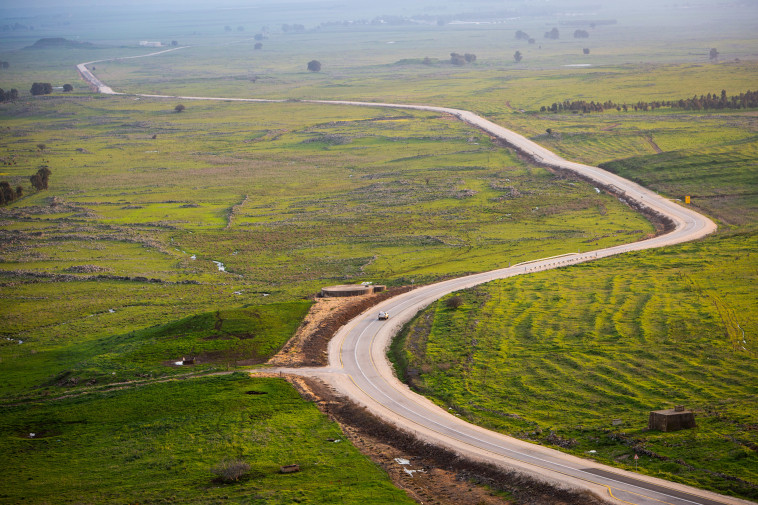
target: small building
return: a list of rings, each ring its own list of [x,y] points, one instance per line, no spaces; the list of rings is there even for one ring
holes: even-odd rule
[[[684,409],[684,406],[677,406],[673,409],[655,411],[650,411],[649,418],[648,429],[666,432],[688,429],[696,427],[694,412]]]
[[[321,289],[321,297],[348,297],[366,295],[380,292],[385,290],[385,286],[381,285],[373,285],[365,283],[358,285],[359,284],[340,285],[325,287]]]
[[[139,45],[143,47],[162,47],[162,43],[161,42],[151,41],[141,41],[140,40]]]

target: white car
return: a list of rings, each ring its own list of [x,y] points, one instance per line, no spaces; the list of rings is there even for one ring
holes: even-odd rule
[[[380,313],[379,311],[378,319],[381,320],[388,320],[389,318],[390,317],[388,312],[382,311]]]

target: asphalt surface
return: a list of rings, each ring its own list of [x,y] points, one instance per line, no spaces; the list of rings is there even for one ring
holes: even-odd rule
[[[313,103],[422,110],[452,115],[498,138],[544,165],[575,172],[605,188],[611,188],[620,198],[637,207],[645,207],[672,220],[673,229],[667,233],[642,241],[589,252],[575,253],[518,264],[505,268],[450,280],[422,287],[386,301],[357,317],[344,326],[329,344],[330,366],[322,368],[278,369],[282,371],[322,378],[343,394],[370,409],[373,413],[430,442],[447,447],[472,458],[539,476],[545,480],[561,486],[587,489],[618,503],[642,505],[707,505],[744,504],[749,502],[609,467],[490,431],[466,422],[412,391],[395,377],[386,357],[386,350],[393,336],[420,310],[446,294],[493,280],[555,268],[560,268],[632,251],[661,247],[698,239],[716,230],[716,225],[707,218],[632,182],[598,168],[565,160],[526,138],[468,111],[433,106],[344,101],[325,101],[309,100],[304,102]],[[88,67],[100,61],[76,65],[82,77],[102,94],[121,94],[100,81]],[[207,100],[253,102],[284,102],[278,100],[131,94],[137,96],[193,100]],[[379,322],[377,315],[380,310],[389,311],[391,319]],[[161,51],[143,56],[154,56],[168,51]]]

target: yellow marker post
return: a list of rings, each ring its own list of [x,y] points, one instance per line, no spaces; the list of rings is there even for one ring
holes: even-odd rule
[[[690,204],[691,202],[691,197],[689,196],[685,196],[685,204]]]

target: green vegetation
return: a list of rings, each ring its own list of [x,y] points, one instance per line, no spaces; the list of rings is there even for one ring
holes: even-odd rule
[[[34,370],[33,375],[54,376],[69,368],[46,369],[39,351],[69,352],[69,346],[134,336],[141,342],[139,330],[197,314],[268,302],[287,302],[314,292],[327,283],[368,280],[398,284],[493,268],[514,261],[621,243],[648,235],[653,227],[609,195],[599,194],[588,184],[559,178],[524,162],[465,125],[431,113],[297,104],[237,104],[198,102],[179,115],[161,101],[63,96],[3,109],[10,130],[5,155],[15,163],[3,168],[14,186],[42,162],[51,167],[49,190],[31,194],[4,208],[2,282],[9,287],[0,296],[4,319],[1,370]],[[174,348],[162,353],[159,361],[174,361],[192,351],[192,344],[177,341]],[[13,386],[40,387],[15,378]],[[138,359],[128,366],[146,365]]]
[[[30,350],[9,341],[4,350],[4,380],[0,382],[0,389],[6,399],[20,392],[26,396],[30,389],[35,397],[59,394],[62,388],[99,387],[126,381],[141,381],[191,373],[209,372],[263,363],[280,349],[293,334],[311,306],[311,301],[296,301],[253,306],[248,308],[223,310],[192,316],[173,322],[127,333],[83,341],[71,338],[61,342],[51,341],[43,345],[37,344]],[[110,309],[94,316],[99,319],[111,316]]]
[[[758,331],[753,288],[758,280],[754,267],[757,242],[755,235],[720,236],[703,242],[604,260],[590,264],[496,282],[458,294],[466,303],[455,309],[440,301],[419,315],[393,346],[399,376],[408,378],[411,385],[474,422],[526,439],[559,446],[579,455],[590,457],[631,469],[635,462],[629,457],[639,452],[641,472],[755,499],[754,483],[758,480],[754,409],[758,380],[757,342],[749,337]],[[646,432],[648,412],[680,404],[695,410],[698,428],[674,433]],[[611,420],[620,419],[624,424],[615,427]]]
[[[305,503],[414,503],[392,485],[385,475],[345,440],[338,426],[324,417],[314,405],[302,401],[298,393],[285,381],[276,379],[252,379],[240,374],[178,382],[168,382],[106,393],[86,395],[45,403],[6,407],[0,421],[0,441],[5,479],[0,500],[7,503],[169,503],[206,504],[223,502],[274,504]],[[225,483],[215,477],[211,470],[228,458],[248,463],[250,469],[235,482]],[[281,475],[281,465],[299,464],[301,472]]]
[[[0,179],[22,195],[0,210],[0,377],[2,444],[11,483],[0,500],[105,502],[206,502],[256,500],[263,503],[330,500],[387,503],[403,499],[374,468],[345,445],[324,443],[339,432],[279,381],[225,377],[187,378],[259,362],[277,350],[301,320],[309,304],[300,300],[327,283],[373,280],[393,285],[424,282],[565,252],[603,247],[648,236],[653,227],[609,195],[534,167],[473,129],[436,113],[300,104],[303,98],[422,103],[470,109],[521,133],[572,160],[598,164],[677,199],[691,194],[694,205],[719,221],[719,233],[700,242],[497,283],[459,295],[463,304],[435,305],[417,319],[410,335],[395,348],[414,384],[471,419],[543,443],[566,445],[577,453],[628,467],[633,450],[641,453],[641,471],[754,498],[756,479],[755,440],[756,327],[755,282],[757,138],[754,111],[654,111],[557,114],[537,112],[546,103],[603,99],[618,103],[661,102],[726,90],[728,97],[755,88],[754,7],[681,9],[672,17],[625,12],[617,24],[583,25],[591,37],[571,40],[573,28],[561,28],[562,39],[528,39],[545,31],[545,17],[527,16],[490,24],[451,24],[453,11],[422,25],[344,25],[342,11],[287,10],[261,5],[258,9],[194,11],[149,16],[134,6],[110,16],[85,8],[63,21],[50,12],[35,18],[36,28],[0,32],[1,81],[7,101],[1,104]],[[203,96],[292,99],[278,104],[192,101],[177,115],[177,100],[93,95],[76,75],[74,64],[94,60],[95,73],[117,91]],[[678,403],[697,409],[698,429],[669,435],[644,431],[647,411]],[[226,460],[252,465],[239,483],[219,484],[211,472]],[[147,58],[138,40],[162,40],[178,50]],[[48,166],[49,190],[32,192],[28,177]],[[53,93],[32,98],[30,85],[50,82]],[[300,463],[303,473],[276,475],[279,464]],[[448,55],[454,50],[473,57],[464,65],[453,65]],[[323,70],[308,73],[306,62],[316,57]],[[254,31],[264,23],[298,29]],[[183,357],[199,357],[192,367],[174,365]],[[121,380],[128,390],[104,392]],[[368,7],[354,19],[374,19]],[[28,51],[40,38],[54,41]],[[182,377],[188,382],[150,383]]]

